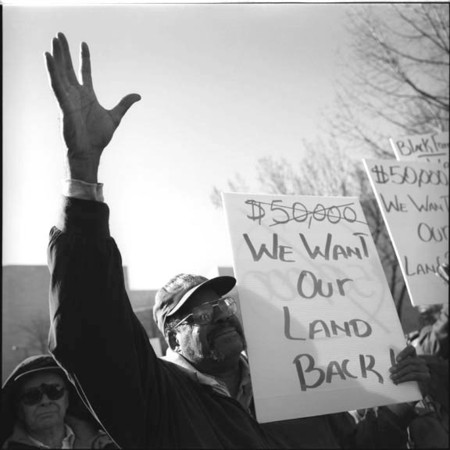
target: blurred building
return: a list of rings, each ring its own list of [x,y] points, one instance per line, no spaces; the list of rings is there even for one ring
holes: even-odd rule
[[[2,383],[20,361],[29,356],[47,352],[47,341],[49,326],[48,299],[50,276],[46,265],[9,265],[3,267],[2,302]],[[159,354],[165,351],[166,347],[161,334],[154,323],[152,316],[152,309],[156,290],[130,290],[128,284],[128,271],[124,266],[124,277],[131,304],[137,316],[143,325],[155,350]]]

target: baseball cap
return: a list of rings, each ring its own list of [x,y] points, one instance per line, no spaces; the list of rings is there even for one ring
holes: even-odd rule
[[[172,315],[181,308],[184,303],[190,298],[193,293],[200,289],[210,288],[220,296],[222,296],[229,292],[236,284],[236,278],[229,276],[221,276],[210,279],[199,275],[187,274],[182,273],[177,275],[167,282],[155,295],[155,304],[153,310],[153,317],[160,331],[164,334],[166,319]]]
[[[36,355],[27,358],[20,364],[17,367],[12,377],[12,381],[16,382],[20,379],[37,372],[45,372],[54,371],[59,373],[66,378],[64,371],[56,362],[51,355]]]

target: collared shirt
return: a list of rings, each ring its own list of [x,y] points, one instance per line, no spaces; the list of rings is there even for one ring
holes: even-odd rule
[[[182,356],[169,348],[165,356],[160,358],[176,364],[186,370],[189,375],[201,384],[210,386],[214,390],[220,394],[232,397],[225,383],[213,376],[200,372]],[[248,362],[244,354],[241,354],[240,361],[240,375],[241,377],[237,394],[235,398],[247,411],[250,411],[253,398],[253,396],[250,373]]]
[[[75,435],[72,429],[67,425],[65,425],[65,435],[62,441],[61,447],[58,448],[65,449],[73,449],[73,447],[75,439]],[[28,434],[28,439],[34,444],[40,448],[48,449],[53,448],[44,444],[38,440],[34,438]]]

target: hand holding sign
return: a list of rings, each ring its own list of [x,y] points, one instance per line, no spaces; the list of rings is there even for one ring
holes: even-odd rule
[[[412,345],[408,345],[397,355],[396,359],[397,363],[390,368],[391,378],[395,384],[397,384],[409,381],[418,381],[422,396],[426,395],[428,391],[428,384],[430,380],[430,372],[425,360],[417,355],[415,349]]]

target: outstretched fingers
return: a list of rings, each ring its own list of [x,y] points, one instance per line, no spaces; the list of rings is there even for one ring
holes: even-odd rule
[[[61,80],[55,66],[55,62],[53,57],[50,53],[46,52],[45,54],[47,69],[49,75],[52,88],[59,103],[62,104],[64,97],[63,98],[64,91]]]
[[[72,60],[68,43],[66,38],[63,33],[58,33],[58,37],[60,46],[60,51],[62,59],[62,65],[61,67],[70,84],[75,85],[79,84],[73,67]]]
[[[64,65],[65,65],[64,60],[63,53],[59,39],[56,36],[52,41],[52,53],[54,64],[55,70],[61,83],[67,86],[68,80],[65,70]]]
[[[83,85],[89,88],[89,89],[93,90],[91,70],[90,53],[88,45],[84,42],[82,42],[81,47],[81,73],[82,81]]]
[[[45,53],[47,67],[53,90],[66,117],[75,112],[85,121],[89,121],[89,127],[83,130],[93,142],[102,142],[107,144],[111,138],[114,131],[121,121],[124,115],[133,104],[141,99],[139,94],[130,94],[126,96],[111,110],[104,109],[97,101],[92,83],[91,64],[89,46],[83,41],[81,45],[81,56],[80,73],[81,77],[77,77],[74,70],[68,42],[63,33],[59,33],[52,41],[52,52]],[[73,140],[71,134],[75,134],[72,129],[76,124],[65,121],[64,130],[66,142]],[[77,80],[81,79],[81,85]]]
[[[110,111],[111,116],[113,120],[116,124],[119,124],[125,114],[128,110],[133,104],[141,99],[141,96],[138,94],[130,94],[124,97],[123,97],[121,101]]]

